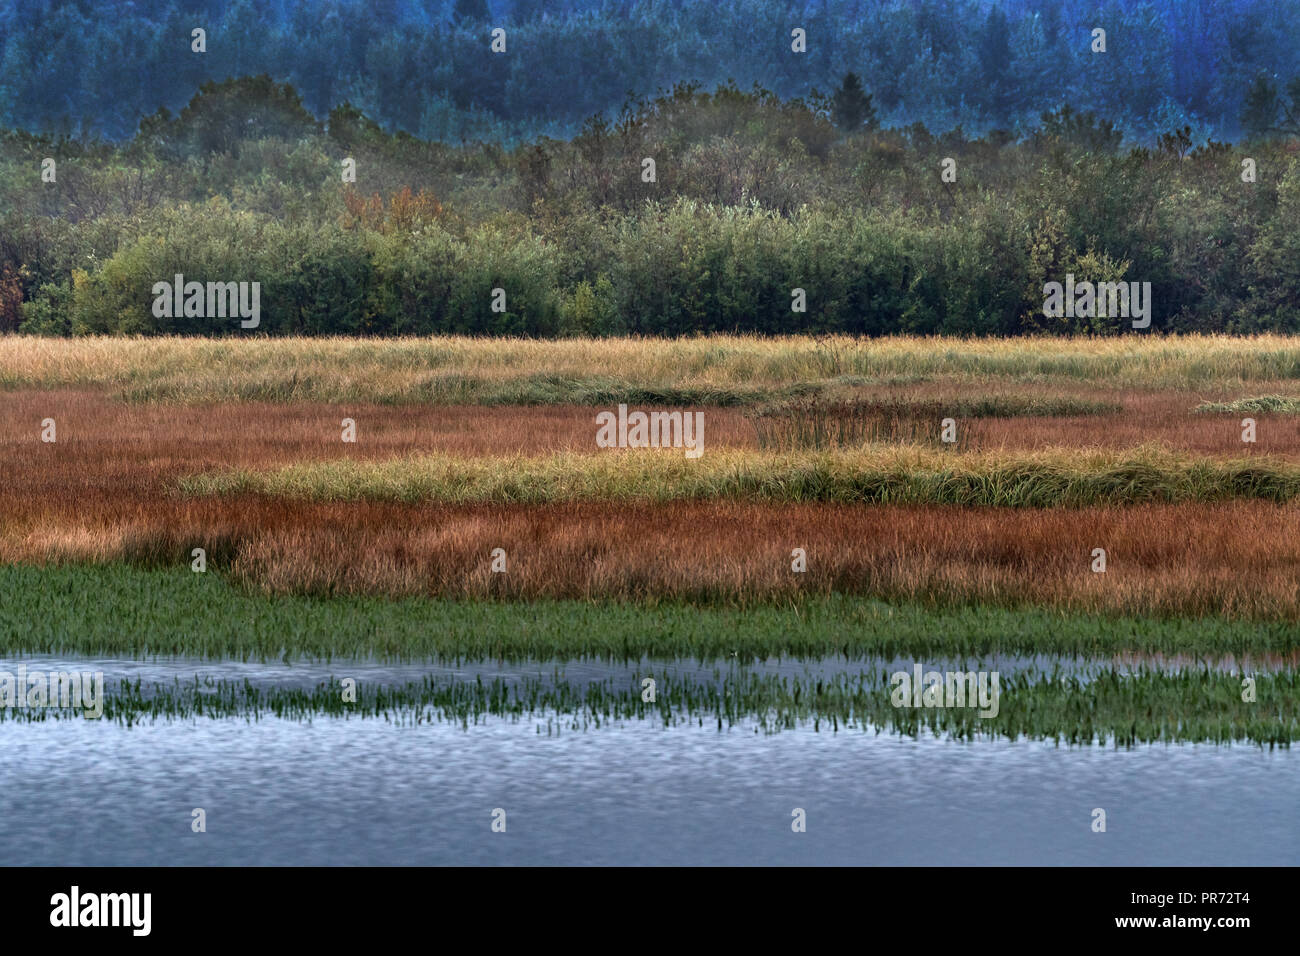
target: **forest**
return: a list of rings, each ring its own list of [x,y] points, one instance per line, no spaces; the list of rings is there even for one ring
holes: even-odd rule
[[[1300,5],[1274,0],[1106,0],[1082,5],[1068,0],[729,0],[327,0],[299,3],[280,0],[0,0],[0,127],[127,140],[161,105],[177,112],[203,82],[266,73],[299,89],[304,103],[318,118],[347,101],[388,130],[449,142],[484,139],[513,144],[542,135],[568,139],[595,113],[609,117],[630,99],[651,98],[679,83],[760,85],[787,99],[832,89],[848,71],[866,78],[886,126],[922,123],[935,132],[961,127],[975,136],[1000,128],[1022,137],[1036,127],[1042,111],[1067,105],[1110,118],[1130,136],[1150,141],[1164,131],[1190,126],[1195,139],[1239,139],[1246,100],[1255,82],[1277,85],[1300,72]],[[489,49],[492,29],[506,31],[502,54]],[[1092,31],[1106,31],[1106,52],[1093,52]],[[206,52],[192,51],[194,29],[205,31]],[[804,53],[792,50],[795,28],[807,35]]]
[[[447,144],[389,131],[348,103],[318,121],[293,87],[263,76],[207,83],[177,115],[160,109],[123,143],[10,130],[0,135],[0,329],[41,334],[250,334],[226,319],[153,315],[153,285],[179,274],[196,282],[259,282],[261,315],[256,334],[682,335],[708,332],[991,335],[1134,333],[1122,318],[1044,315],[1044,284],[1064,281],[1150,283],[1151,333],[1294,331],[1300,327],[1300,148],[1294,135],[1259,135],[1238,145],[1194,139],[1189,127],[1162,133],[1151,147],[1130,145],[1112,121],[1067,107],[1048,112],[1022,139],[997,129],[979,137],[883,125],[866,84],[850,73],[828,94],[786,100],[763,88],[677,86],[661,96],[629,104],[611,120],[593,115],[571,139],[538,138],[509,148],[494,142]],[[1279,95],[1274,115],[1284,118],[1292,102]]]

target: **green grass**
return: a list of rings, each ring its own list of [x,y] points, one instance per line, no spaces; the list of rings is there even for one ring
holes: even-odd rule
[[[1250,413],[1265,414],[1269,413],[1290,414],[1300,414],[1300,399],[1276,395],[1261,396],[1220,403],[1210,402],[1202,403],[1193,410],[1197,413]]]
[[[970,656],[997,653],[1103,656],[1125,651],[1207,655],[1293,652],[1297,642],[1295,623],[1119,617],[980,607],[931,608],[840,596],[808,598],[796,605],[730,608],[561,601],[499,603],[413,598],[334,597],[268,596],[237,590],[212,571],[200,576],[186,569],[139,569],[123,565],[38,567],[0,566],[0,654],[32,653],[132,657],[177,655],[240,660],[290,658],[370,658],[404,660],[696,659],[701,661],[916,655]]]
[[[877,667],[820,676],[759,674],[736,666],[709,676],[681,677],[649,665],[635,676],[579,681],[533,677],[509,681],[430,676],[395,686],[358,682],[355,701],[345,702],[339,677],[309,688],[256,687],[247,681],[176,682],[148,687],[124,681],[106,688],[103,719],[124,723],[204,717],[257,719],[267,715],[302,720],[319,716],[384,719],[396,723],[437,720],[469,725],[490,717],[546,722],[547,732],[596,729],[627,720],[652,720],[669,727],[685,724],[748,728],[769,733],[810,725],[817,731],[870,731],[881,728],[905,735],[948,734],[961,739],[1045,739],[1067,744],[1128,746],[1157,742],[1248,742],[1285,748],[1300,737],[1300,671],[1255,674],[1256,701],[1241,701],[1241,676],[1206,669],[1164,673],[1149,669],[1133,674],[1110,669],[1084,678],[1036,671],[1000,676],[997,716],[978,717],[978,708],[899,708],[892,704],[888,671]],[[79,719],[78,709],[4,709],[0,720]],[[655,676],[655,701],[644,701],[640,677]]]
[[[1216,502],[1245,499],[1285,502],[1300,497],[1300,466],[1263,456],[1231,460],[1191,457],[1151,447],[1120,451],[1051,450],[1031,453],[953,453],[919,447],[880,446],[854,451],[782,453],[708,449],[706,427],[704,456],[687,460],[681,451],[636,450],[585,455],[566,453],[534,458],[466,458],[437,454],[372,461],[346,460],[297,464],[270,471],[232,470],[185,477],[178,490],[190,496],[252,493],[322,501],[385,501],[463,504],[550,503],[572,501],[672,501],[729,499],[771,503],[820,502],[1019,507],[1073,507],[1143,503]]]

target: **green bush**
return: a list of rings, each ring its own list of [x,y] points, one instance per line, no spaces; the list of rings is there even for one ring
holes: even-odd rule
[[[71,334],[70,311],[72,292],[70,285],[61,285],[53,283],[46,283],[40,287],[34,298],[24,302],[22,306],[22,322],[18,331],[23,334],[54,336],[65,336]]]

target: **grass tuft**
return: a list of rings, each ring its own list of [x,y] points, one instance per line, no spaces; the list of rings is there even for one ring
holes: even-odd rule
[[[716,500],[798,503],[811,502],[1035,508],[1152,503],[1219,502],[1246,498],[1286,503],[1300,497],[1300,466],[1263,456],[1229,460],[1191,457],[1152,446],[1119,452],[1054,449],[1030,453],[983,452],[958,454],[917,446],[874,446],[858,450],[785,453],[721,450],[691,461],[675,450],[626,450],[595,454],[564,453],[542,457],[485,457],[469,459],[435,453],[375,461],[353,460],[302,463],[267,471],[237,469],[187,476],[178,482],[181,493],[188,496],[255,494],[320,501],[379,501],[463,504]]]
[[[1197,413],[1257,413],[1300,414],[1300,398],[1293,398],[1277,395],[1267,395],[1259,397],[1247,398],[1225,402],[1208,402],[1200,404],[1193,410]]]

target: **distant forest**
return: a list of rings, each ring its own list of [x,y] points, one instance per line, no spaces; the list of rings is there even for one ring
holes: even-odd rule
[[[0,127],[124,140],[161,107],[178,112],[203,82],[264,73],[294,86],[317,119],[346,101],[389,131],[403,131],[426,140],[517,142],[542,136],[570,139],[592,114],[612,119],[630,99],[651,98],[686,80],[711,89],[730,81],[747,90],[755,83],[785,99],[830,93],[849,71],[861,76],[884,126],[924,125],[934,133],[961,127],[970,136],[998,129],[1022,139],[1038,126],[1041,113],[1067,106],[1107,117],[1137,143],[1150,146],[1161,132],[1189,127],[1194,141],[1238,139],[1253,132],[1242,125],[1253,86],[1258,96],[1300,74],[1300,3],[1277,0],[1015,0],[814,0],[782,3],[762,0],[330,0],[308,3],[253,0],[0,0]],[[506,52],[489,52],[489,32],[506,30]],[[191,52],[191,30],[206,32],[206,53]],[[1092,52],[1092,29],[1106,30],[1106,53]],[[806,30],[806,53],[793,52],[791,31]]]
[[[1297,83],[1256,88],[1245,108],[1258,130],[1235,145],[1197,138],[1189,124],[1162,132],[1150,146],[1133,146],[1108,119],[1067,106],[1042,113],[1020,136],[999,129],[980,136],[885,125],[867,83],[848,73],[823,94],[788,100],[764,89],[679,85],[658,97],[630,102],[612,118],[590,117],[571,138],[541,137],[509,147],[491,141],[448,145],[389,130],[354,105],[339,105],[319,120],[291,87],[264,76],[208,83],[178,112],[147,116],[134,137],[118,143],[9,130],[0,134],[0,330],[56,335],[93,333],[282,334],[682,335],[703,332],[1004,335],[1022,333],[1136,334],[1122,318],[1044,316],[1045,281],[1151,282],[1152,332],[1300,330],[1300,144],[1293,132]],[[152,287],[177,273],[192,282],[260,282],[261,325],[251,333],[229,319],[154,315]]]

